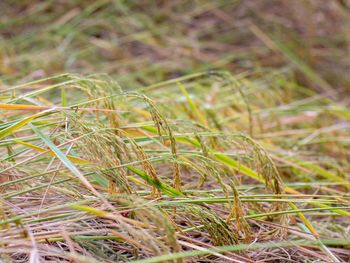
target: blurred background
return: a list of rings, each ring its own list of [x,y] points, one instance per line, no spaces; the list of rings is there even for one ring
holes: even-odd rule
[[[84,74],[107,73],[128,87],[135,88],[189,73],[211,69],[226,69],[235,74],[246,71],[258,71],[269,69],[287,70],[293,69],[300,84],[310,86],[322,91],[336,88],[338,98],[344,92],[349,91],[350,70],[350,3],[345,0],[246,0],[190,1],[184,0],[164,1],[121,1],[111,0],[89,1],[70,1],[66,0],[46,1],[4,1],[0,2],[0,80],[2,86],[21,83],[65,72]]]

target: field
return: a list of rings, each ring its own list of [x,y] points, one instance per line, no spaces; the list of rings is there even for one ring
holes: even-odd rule
[[[0,262],[128,262],[141,263],[164,262],[350,262],[350,5],[349,1],[290,0],[144,1],[100,0],[14,1],[0,0]]]

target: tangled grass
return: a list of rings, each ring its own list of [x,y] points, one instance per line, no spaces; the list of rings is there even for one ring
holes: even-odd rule
[[[107,1],[63,1],[59,6],[53,1],[34,1],[11,6],[5,1],[0,3],[4,14],[0,22],[1,72],[0,93],[0,262],[287,262],[347,262],[350,258],[349,220],[350,212],[350,152],[350,123],[348,79],[343,25],[348,21],[346,3],[326,4],[321,8],[311,0],[305,1],[301,10],[317,17],[335,17],[331,28],[321,19],[322,31],[313,31],[318,24],[307,23],[299,29],[300,20],[275,14],[289,10],[282,4],[273,6],[268,13],[259,8],[270,8],[273,1],[260,1],[256,7],[240,1],[204,1],[198,4],[187,1],[162,2],[146,7],[136,1]],[[229,19],[237,17],[238,26]],[[300,44],[298,36],[308,40]]]
[[[311,257],[341,260],[347,258],[349,204],[348,153],[332,155],[347,148],[348,115],[338,106],[315,95],[298,100],[298,94],[283,87],[273,87],[272,81],[288,81],[288,76],[282,74],[271,79],[258,76],[233,76],[226,72],[227,80],[208,73],[197,74],[182,81],[177,79],[160,84],[155,88],[124,92],[118,84],[104,77],[67,75],[34,81],[41,88],[28,90],[33,82],[3,91],[6,102],[1,107],[6,118],[1,125],[2,177],[1,187],[2,213],[2,255],[10,259],[100,261],[131,260],[150,258],[148,262],[167,259],[181,261],[182,251],[193,250],[201,251],[207,259],[219,258],[236,262],[248,262],[260,259],[260,254],[250,250],[235,254],[229,250],[238,249],[241,244],[276,242],[276,247],[261,248],[264,255],[275,253],[277,258],[289,257],[299,260]],[[289,240],[285,245],[290,246],[296,241],[318,241],[306,247],[280,248],[278,241]],[[41,106],[43,101],[47,101],[53,92],[61,94],[52,106]],[[330,238],[342,243],[336,248],[327,246]],[[215,251],[216,246],[228,246],[225,253]],[[278,102],[279,97],[284,99],[282,108]],[[246,110],[245,103],[249,103],[250,113]],[[248,135],[251,126],[253,138]]]

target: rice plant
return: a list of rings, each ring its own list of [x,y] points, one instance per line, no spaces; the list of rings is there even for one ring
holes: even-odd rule
[[[270,15],[239,1],[206,1],[195,3],[185,1],[163,2],[146,6],[136,1],[62,1],[61,6],[52,1],[10,4],[5,1],[0,4],[4,13],[0,22],[2,56],[0,91],[0,262],[286,262],[347,262],[350,258],[349,220],[350,212],[350,167],[349,163],[350,123],[349,101],[342,94],[349,94],[347,75],[343,76],[347,61],[338,61],[339,76],[335,81],[321,68],[340,57],[344,49],[325,43],[332,55],[329,61],[313,64],[295,50],[296,41],[279,39],[278,30],[254,23]],[[243,31],[232,29],[228,15],[248,11],[254,12]],[[318,13],[311,1],[304,1],[303,10]],[[266,56],[273,53],[270,59],[283,60],[282,64],[266,65]],[[256,40],[259,46],[239,46],[238,37],[242,42]],[[348,12],[344,3],[337,5],[339,15]],[[282,23],[272,11],[270,18],[278,27]],[[246,61],[256,64],[245,68]],[[190,38],[191,34],[199,38],[198,42]],[[306,47],[302,51],[317,52]]]

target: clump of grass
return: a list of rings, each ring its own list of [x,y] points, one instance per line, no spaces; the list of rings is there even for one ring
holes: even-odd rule
[[[83,155],[91,164],[95,166],[95,171],[105,178],[109,180],[109,191],[111,194],[116,193],[126,193],[131,194],[132,190],[127,179],[127,172],[126,167],[121,169],[111,169],[129,161],[130,159],[129,152],[130,150],[120,137],[112,131],[101,131],[97,133],[86,127],[82,127],[79,136],[83,137],[80,143]]]
[[[87,1],[65,2],[59,5],[52,1],[10,5],[6,1],[0,3],[4,15],[0,20],[0,187],[0,261],[13,262],[67,261],[73,262],[182,262],[187,260],[211,262],[312,262],[348,262],[350,246],[348,220],[350,215],[349,114],[346,88],[348,83],[346,52],[347,41],[343,25],[349,24],[344,4],[326,3],[321,8],[312,1],[288,5],[266,1],[254,1],[254,6],[244,1],[204,1],[199,3],[177,0],[170,4],[166,1],[146,6],[135,1],[117,1],[107,0],[94,3]],[[301,28],[299,15],[308,11],[309,21]],[[331,30],[321,17],[334,17]]]
[[[342,254],[335,255],[335,250],[326,246],[320,231],[313,223],[314,219],[325,220],[331,215],[341,221],[347,214],[349,197],[346,193],[347,185],[335,186],[339,175],[331,176],[331,170],[316,163],[306,166],[303,162],[293,160],[278,139],[278,131],[259,132],[255,130],[254,136],[262,139],[252,139],[242,131],[230,132],[240,122],[248,134],[250,118],[245,110],[220,106],[239,99],[241,92],[228,96],[232,91],[229,83],[218,80],[217,85],[222,85],[221,92],[215,95],[223,97],[219,104],[210,104],[216,111],[217,121],[225,120],[225,127],[219,130],[204,111],[199,106],[204,94],[202,88],[212,92],[212,82],[205,82],[198,91],[190,87],[198,80],[190,80],[182,83],[189,94],[195,95],[198,120],[177,102],[154,91],[145,96],[133,93],[124,93],[109,79],[66,77],[74,83],[61,80],[63,84],[44,87],[42,91],[29,92],[17,90],[18,101],[12,98],[3,104],[2,109],[10,113],[3,125],[1,146],[4,154],[1,174],[10,176],[0,184],[2,188],[2,235],[7,238],[2,244],[6,249],[16,245],[11,243],[14,238],[20,238],[43,259],[48,252],[41,246],[44,242],[54,249],[63,242],[66,253],[61,258],[74,259],[75,255],[92,256],[97,260],[105,260],[110,256],[119,260],[131,260],[180,252],[184,249],[239,244],[252,241],[310,239],[319,240],[320,250],[311,252],[334,259],[344,258]],[[67,97],[66,107],[74,107],[73,111],[54,107],[40,109],[21,103],[29,98],[33,103],[58,87],[63,88],[78,95],[79,101]],[[251,100],[251,113],[254,118],[259,114],[268,120],[263,108],[259,109],[253,98],[266,90],[257,90],[253,93],[247,93],[246,101]],[[306,127],[296,126],[290,136],[290,140],[300,141],[300,136],[295,130],[306,131]],[[181,169],[181,187],[174,186],[174,172]],[[287,116],[276,106],[268,109],[279,114],[281,120]],[[300,115],[299,109],[290,104],[289,114]],[[254,259],[253,253],[246,251],[243,257]],[[177,92],[176,86],[169,85],[169,93]],[[314,196],[314,191],[318,184],[325,184]],[[305,250],[300,250],[295,258],[304,257]],[[310,156],[315,149],[309,147],[308,152],[299,151]],[[231,120],[226,118],[235,112],[238,118]],[[328,113],[329,119],[321,122],[335,121],[334,116]],[[170,105],[177,115],[165,111]],[[95,93],[85,85],[98,88],[99,92]],[[68,229],[62,229],[68,222],[75,224]],[[205,119],[208,120],[205,127],[197,124]],[[215,258],[221,255],[208,250]],[[10,252],[5,253],[13,258],[18,256]],[[341,130],[336,136],[345,137]],[[311,103],[307,107],[321,107]],[[23,252],[20,257],[25,257],[29,252]],[[25,213],[17,211],[16,207],[20,207]],[[333,147],[341,147],[338,141]],[[311,168],[314,174],[306,174]],[[343,238],[344,248],[348,241]],[[20,234],[23,229],[29,234]],[[44,228],[51,225],[49,232]],[[21,181],[21,188],[15,187]]]
[[[189,206],[185,208],[185,213],[190,215],[188,219],[191,220],[191,217],[194,217],[194,220],[198,220],[202,224],[205,231],[210,237],[212,239],[213,245],[217,246],[224,245],[230,245],[238,243],[238,238],[234,231],[218,216],[208,209],[204,207],[196,206]]]

